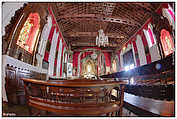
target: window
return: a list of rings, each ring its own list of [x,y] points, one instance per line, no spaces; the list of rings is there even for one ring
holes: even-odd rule
[[[148,28],[146,31],[145,29],[143,30],[147,40],[149,48],[150,48],[155,44],[156,44],[155,36],[153,32],[153,28],[151,24],[148,24]]]
[[[124,68],[126,71],[134,68],[134,59],[132,50],[130,50],[123,55],[123,60]]]
[[[169,54],[173,53],[174,47],[174,46],[171,35],[170,34],[167,30],[163,29],[161,31],[161,36],[160,37],[163,49],[165,56],[169,55]]]
[[[16,44],[21,47],[27,51],[31,53],[33,52],[36,41],[38,37],[39,30],[40,24],[40,18],[38,13],[31,13],[25,22],[21,30]]]

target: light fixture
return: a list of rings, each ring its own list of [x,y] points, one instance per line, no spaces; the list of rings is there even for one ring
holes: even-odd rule
[[[97,32],[99,32],[98,36],[96,38],[96,45],[98,45],[98,47],[102,46],[106,47],[104,46],[108,45],[108,36],[105,35],[103,31],[103,29],[101,29]]]

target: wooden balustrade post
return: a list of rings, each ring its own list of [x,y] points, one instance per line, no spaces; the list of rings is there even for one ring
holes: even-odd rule
[[[120,101],[120,105],[119,116],[122,116],[123,103],[124,99],[124,93],[125,85],[120,85],[121,91],[121,95],[120,99],[121,97]]]

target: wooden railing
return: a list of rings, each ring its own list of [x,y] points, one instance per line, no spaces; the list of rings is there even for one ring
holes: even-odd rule
[[[49,114],[54,113],[54,115],[61,116],[65,115],[66,116],[121,116],[122,114],[122,110],[124,94],[124,86],[125,82],[119,81],[112,81],[90,80],[83,79],[67,80],[55,80],[45,81],[30,79],[21,79],[24,81],[24,85],[26,94],[26,98],[27,98],[31,116],[49,116]],[[35,113],[32,109],[33,108],[38,109],[38,113],[35,109]],[[41,114],[41,111],[45,111],[44,115]]]

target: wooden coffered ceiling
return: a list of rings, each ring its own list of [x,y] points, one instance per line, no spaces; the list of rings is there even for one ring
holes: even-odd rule
[[[104,33],[108,36],[109,40],[109,46],[105,47],[101,47],[102,49],[106,50],[113,50],[121,48],[138,29],[144,24],[147,19],[151,17],[151,13],[153,13],[160,5],[160,3],[156,3],[152,2],[153,3],[131,2],[77,2],[57,2],[53,3],[49,3],[52,8],[56,17],[56,19],[66,42],[71,45],[71,50],[77,49],[83,47],[92,46],[96,46],[96,36],[98,35],[98,31],[100,28],[104,30]]]

